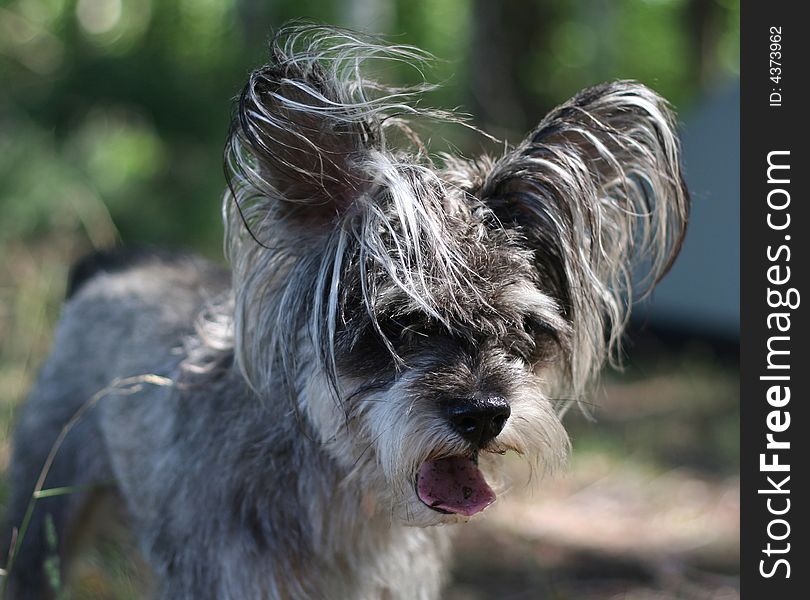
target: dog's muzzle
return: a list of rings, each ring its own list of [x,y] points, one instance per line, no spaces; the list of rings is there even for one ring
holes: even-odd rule
[[[498,396],[488,396],[483,398],[473,398],[456,403],[448,404],[445,409],[449,423],[455,432],[478,449],[484,448],[496,437],[501,433],[511,413],[510,406],[506,400]]]
[[[445,404],[444,409],[446,418],[453,431],[474,447],[475,451],[470,455],[451,456],[427,461],[422,465],[417,476],[416,487],[417,495],[424,504],[438,512],[471,516],[483,510],[495,500],[495,494],[486,481],[478,466],[477,451],[484,448],[501,433],[511,413],[509,402],[498,396],[486,396]]]

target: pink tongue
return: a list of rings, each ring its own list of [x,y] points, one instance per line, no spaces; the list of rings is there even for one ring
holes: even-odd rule
[[[495,494],[486,482],[477,466],[471,459],[463,457],[451,457],[426,462],[421,466],[417,481],[417,493],[422,502],[433,508],[466,516],[471,516],[483,510],[495,500]]]

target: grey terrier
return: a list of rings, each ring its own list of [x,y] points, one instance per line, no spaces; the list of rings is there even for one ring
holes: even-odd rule
[[[9,526],[15,533],[6,583],[15,598],[47,598],[46,558],[56,552],[63,568],[96,499],[117,493],[163,599],[418,599],[439,597],[450,552],[450,524],[466,522],[492,504],[502,489],[502,455],[512,450],[543,472],[562,462],[570,447],[560,414],[584,395],[604,363],[617,355],[633,296],[650,289],[670,267],[684,239],[689,203],[681,173],[678,137],[668,103],[636,81],[617,81],[588,88],[549,113],[523,141],[494,157],[465,158],[428,152],[417,131],[420,123],[466,125],[463,117],[419,105],[425,86],[391,87],[375,82],[370,69],[395,63],[422,64],[422,52],[338,29],[299,25],[283,29],[272,41],[270,63],[253,72],[239,98],[225,150],[227,185],[223,206],[228,273],[193,256],[119,252],[98,255],[76,266],[53,347],[20,417],[13,445]]]

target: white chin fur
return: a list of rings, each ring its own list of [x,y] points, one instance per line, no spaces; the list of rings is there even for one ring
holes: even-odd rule
[[[302,407],[319,433],[324,446],[336,461],[348,471],[344,481],[376,492],[380,512],[387,512],[395,520],[404,524],[421,527],[464,522],[476,517],[440,513],[426,506],[417,496],[414,485],[416,475],[424,462],[438,457],[470,454],[470,446],[454,434],[434,406],[415,398],[411,399],[410,387],[420,374],[413,370],[400,377],[390,388],[368,395],[352,408],[357,413],[347,420],[344,408],[331,397],[328,386],[316,377],[309,378],[305,387],[307,403]],[[539,392],[536,386],[516,391],[510,399],[512,413],[505,427],[490,449],[501,452],[516,451],[543,472],[554,468],[563,461],[569,444],[567,435],[551,405]],[[480,468],[488,484],[498,493],[505,491],[500,465],[502,458],[498,453],[481,451],[478,456]],[[345,381],[345,391],[354,389],[353,382]]]

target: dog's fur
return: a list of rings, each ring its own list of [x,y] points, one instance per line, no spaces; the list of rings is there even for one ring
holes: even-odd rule
[[[45,459],[74,413],[85,410],[62,441],[43,486],[47,488],[114,482],[164,598],[435,598],[439,594],[449,550],[447,524],[468,520],[462,511],[431,509],[419,487],[420,472],[442,458],[474,464],[494,486],[501,453],[513,449],[542,470],[562,462],[569,444],[559,415],[568,403],[582,396],[603,364],[618,348],[632,293],[652,286],[669,267],[680,246],[689,212],[673,119],[665,101],[638,82],[622,81],[590,87],[550,113],[524,141],[495,158],[430,157],[414,129],[421,122],[457,122],[459,117],[418,107],[417,88],[389,88],[367,79],[364,63],[387,59],[409,63],[422,61],[422,53],[333,29],[293,26],[275,37],[270,63],[252,73],[239,101],[226,149],[228,187],[223,206],[231,277],[195,257],[112,254],[77,268],[49,358],[20,417],[13,449],[10,524],[20,526]],[[11,564],[10,583],[16,598],[44,598],[48,518],[64,552],[89,501],[102,486],[38,500]],[[507,403],[511,414],[497,437],[475,445],[451,428],[446,411],[495,397]],[[630,279],[644,268],[641,284]]]

